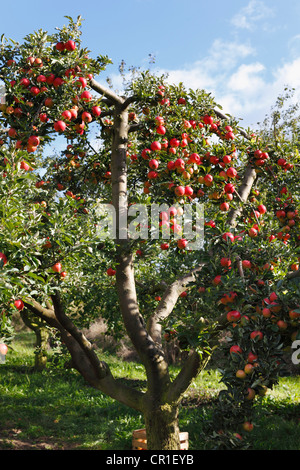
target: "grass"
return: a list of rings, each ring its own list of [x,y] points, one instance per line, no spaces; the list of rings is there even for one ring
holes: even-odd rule
[[[132,431],[144,426],[142,415],[124,406],[88,386],[76,371],[56,368],[51,366],[41,373],[33,371],[33,347],[34,339],[31,333],[22,333],[12,345],[13,350],[8,353],[6,363],[0,366],[0,450],[11,449],[41,449],[130,450]],[[254,430],[251,434],[252,448],[259,450],[300,450],[300,376],[281,378],[278,386],[265,397],[257,406],[258,419]],[[183,400],[180,413],[180,429],[189,432],[190,449],[199,450],[204,449],[204,426],[214,406],[214,399],[221,388],[218,371],[206,369],[191,385]],[[104,359],[110,366],[114,375],[135,385],[145,386],[146,382],[143,367],[138,364],[124,361],[106,352]],[[172,368],[172,373],[176,374],[176,369]]]

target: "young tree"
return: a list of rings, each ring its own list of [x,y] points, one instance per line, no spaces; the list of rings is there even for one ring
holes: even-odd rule
[[[80,47],[80,18],[75,22],[69,17],[69,23],[52,36],[42,30],[26,37],[23,44],[2,42],[2,77],[6,86],[6,103],[1,108],[3,169],[1,189],[1,249],[3,253],[1,292],[2,309],[25,308],[59,332],[72,357],[73,364],[90,385],[144,414],[148,449],[179,449],[178,411],[182,395],[206,364],[216,346],[224,349],[223,380],[228,389],[220,394],[221,415],[217,409],[215,418],[223,442],[244,427],[245,431],[252,429],[252,401],[277,381],[283,341],[291,344],[299,329],[299,190],[296,186],[299,162],[297,125],[292,136],[284,134],[275,140],[265,133],[261,137],[241,128],[235,118],[221,113],[210,93],[168,84],[167,79],[144,72],[130,79],[121,95],[94,80],[110,61],[104,55],[91,60],[88,51]],[[147,391],[132,389],[115,380],[107,364],[101,361],[80,327],[98,315],[107,319],[111,331],[127,333],[146,371]],[[172,380],[163,345],[171,337],[176,337],[187,358],[176,378]],[[67,148],[47,157],[47,144],[58,136],[67,138]],[[103,235],[103,212],[109,209],[116,218],[111,237]],[[82,307],[82,314],[74,313],[74,304]],[[203,240],[201,220],[206,228]]]

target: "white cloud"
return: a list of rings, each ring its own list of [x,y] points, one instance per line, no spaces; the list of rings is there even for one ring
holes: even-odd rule
[[[220,39],[216,39],[213,43],[206,57],[198,63],[210,71],[221,69],[219,68],[232,69],[236,65],[239,60],[244,59],[249,56],[255,54],[255,50],[249,45],[238,42],[227,42]]]
[[[250,95],[256,94],[257,90],[262,89],[264,85],[264,80],[259,74],[265,70],[264,65],[258,62],[257,63],[247,64],[242,64],[235,73],[233,73],[228,81],[227,88],[230,90],[241,92],[246,92]]]
[[[167,70],[159,70],[158,73],[167,73],[169,76],[169,81],[174,83],[183,82],[186,88],[201,89],[206,89],[213,93],[225,84],[229,74],[236,68],[239,63],[248,57],[255,55],[255,51],[250,45],[237,42],[227,42],[220,39],[216,39],[209,50],[208,55],[183,69]]]
[[[270,18],[274,16],[274,11],[270,8],[265,5],[263,1],[259,0],[250,0],[250,2],[244,7],[232,18],[231,23],[237,28],[242,29],[246,29],[252,31],[258,27],[261,27],[261,22]],[[266,23],[262,26],[266,29]]]
[[[260,61],[255,60],[256,52],[248,43],[224,41],[216,38],[206,56],[182,68],[168,70],[164,69],[155,70],[158,75],[169,74],[168,82],[176,84],[182,82],[187,89],[204,89],[215,97],[216,102],[222,106],[224,113],[228,113],[243,120],[241,124],[245,126],[255,127],[257,122],[261,122],[274,104],[278,96],[283,93],[285,85],[296,88],[295,99],[300,100],[300,57],[292,58],[272,69],[267,68],[265,64]],[[115,88],[122,88],[119,75],[111,77]]]
[[[296,58],[298,57],[300,49],[300,34],[293,36],[288,42],[288,47],[289,53],[291,57]]]
[[[164,71],[169,73],[169,81],[173,83],[183,82],[187,88],[200,88],[212,93],[216,100],[222,107],[224,112],[242,119],[242,125],[251,127],[256,126],[257,122],[261,122],[274,104],[278,96],[282,94],[286,85],[295,88],[295,101],[300,100],[300,57],[277,67],[272,70],[268,70],[265,65],[259,62],[244,63],[238,64],[233,68],[217,67],[203,68],[203,64],[211,62],[209,57],[205,60],[196,62],[189,69]]]

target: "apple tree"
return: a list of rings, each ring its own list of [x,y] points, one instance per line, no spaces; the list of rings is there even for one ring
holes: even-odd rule
[[[182,395],[218,348],[226,360],[220,361],[224,386],[213,419],[217,446],[242,445],[241,434],[253,429],[253,403],[278,381],[284,346],[290,346],[299,333],[299,145],[297,124],[288,132],[282,127],[272,134],[266,131],[256,135],[249,129],[243,129],[234,117],[223,114],[211,95],[203,90],[187,90],[183,84],[170,85],[166,76],[156,76],[147,71],[136,74],[118,94],[95,79],[111,61],[105,56],[90,57],[90,52],[80,46],[80,18],[75,22],[69,17],[69,24],[51,35],[41,30],[27,36],[22,45],[2,38],[0,71],[6,87],[6,101],[1,107],[2,180],[1,185],[1,248],[2,256],[1,304],[8,317],[11,308],[25,309],[57,331],[69,352],[74,366],[90,385],[141,413],[145,421],[148,449],[179,449],[178,413]],[[107,365],[82,333],[82,328],[98,316],[104,317],[114,335],[127,334],[144,367],[147,378],[147,391],[132,389],[116,380]],[[175,378],[171,378],[164,345],[175,338],[187,358]]]

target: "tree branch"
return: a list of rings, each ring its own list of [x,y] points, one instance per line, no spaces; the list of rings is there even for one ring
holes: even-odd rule
[[[215,114],[221,119],[226,120],[228,119],[228,116],[225,115],[220,111],[216,109],[214,109]],[[251,137],[242,129],[239,129],[240,134],[244,136],[246,139],[250,140]]]
[[[66,329],[77,342],[89,360],[94,369],[97,376],[100,379],[104,378],[107,374],[107,370],[106,367],[101,367],[101,363],[92,348],[91,344],[83,334],[73,323],[64,312],[64,308],[59,294],[57,293],[51,296],[54,308],[55,315],[58,320],[62,326]]]
[[[299,277],[300,277],[300,270],[295,270],[297,271],[292,271],[287,274],[286,279],[289,280],[295,279]]]
[[[123,104],[121,108],[122,110],[126,110],[129,106],[129,105],[135,101],[136,101],[137,97],[134,95],[132,95],[125,99]]]
[[[241,202],[246,203],[251,191],[253,185],[256,178],[256,172],[254,168],[249,164],[246,169],[244,177],[241,185],[238,190],[238,195]],[[243,207],[238,207],[240,208],[230,210],[228,218],[228,222],[231,227],[235,227],[237,219],[242,212]]]
[[[149,318],[147,326],[148,331],[153,340],[159,344],[161,344],[161,332],[162,328],[160,322],[167,318],[171,314],[180,294],[184,291],[187,285],[195,280],[195,274],[201,270],[204,265],[203,263],[196,268],[187,274],[178,279],[169,286],[166,290],[153,315]]]
[[[183,392],[188,388],[192,381],[206,365],[210,357],[207,353],[202,359],[199,354],[195,350],[191,350],[188,357],[181,370],[172,383],[169,388],[167,395],[167,399],[168,403],[177,402],[180,398]]]
[[[98,93],[104,96],[114,104],[121,104],[125,103],[123,98],[119,96],[111,90],[103,86],[93,79],[91,79],[89,83],[92,89]]]
[[[72,357],[75,368],[76,368],[90,385],[127,406],[142,412],[142,402],[144,395],[142,392],[132,389],[116,380],[112,375],[108,365],[104,362],[99,360],[95,353],[91,349],[90,343],[65,315],[59,299],[55,297],[54,302],[56,306],[56,311],[52,308],[45,308],[33,299],[28,299],[24,303],[25,307],[48,324],[58,330]],[[68,327],[69,331],[64,327],[64,323]],[[95,368],[98,370],[95,375]],[[91,358],[93,362],[91,365]]]

